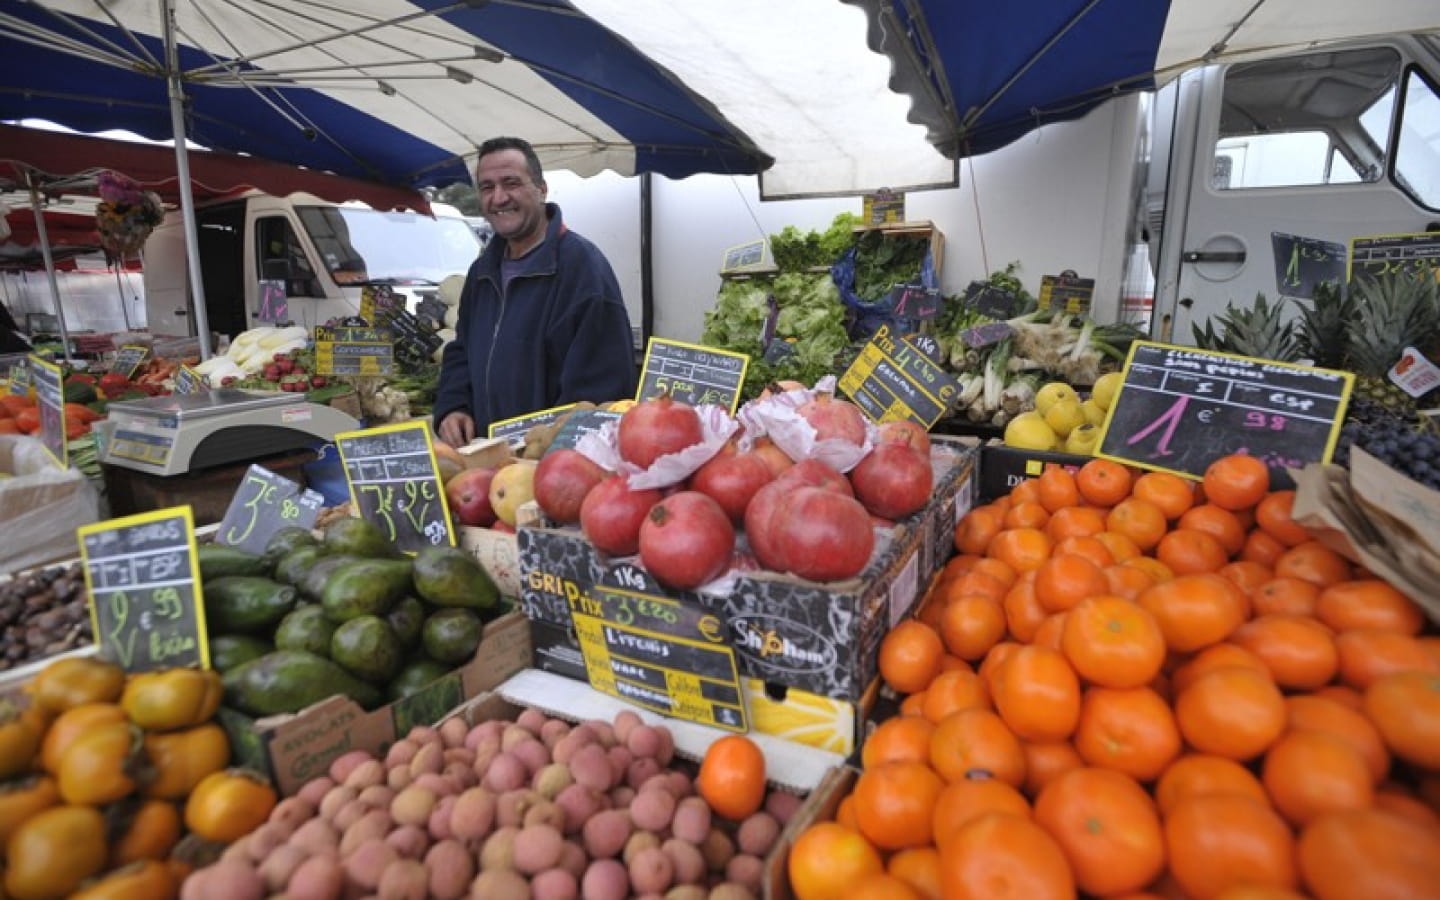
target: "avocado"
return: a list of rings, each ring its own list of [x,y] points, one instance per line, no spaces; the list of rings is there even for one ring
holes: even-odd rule
[[[316,603],[320,602],[330,577],[340,567],[349,563],[359,561],[360,557],[348,555],[321,556],[315,560],[303,577],[301,583],[297,586],[303,599]]]
[[[362,559],[346,563],[331,571],[321,593],[321,604],[332,621],[339,623],[364,615],[383,615],[411,589],[412,562],[408,558],[402,560]]]
[[[405,596],[385,615],[386,622],[392,627],[403,649],[408,650],[416,646],[419,642],[426,613],[420,601],[412,596]]]
[[[349,620],[336,629],[331,640],[330,657],[355,676],[373,684],[383,684],[392,678],[400,668],[402,653],[399,641],[391,627],[381,618],[370,614]]]
[[[494,584],[474,556],[459,548],[444,546],[430,546],[417,551],[414,560],[414,585],[421,598],[437,606],[469,608],[486,613],[499,612],[499,594]]]
[[[313,603],[297,607],[281,620],[275,632],[275,645],[277,649],[301,650],[328,657],[330,653],[331,639],[336,627],[325,615],[323,608]]]
[[[209,640],[209,654],[211,667],[217,671],[223,673],[253,659],[266,655],[276,649],[269,642],[261,638],[247,635],[217,635]]]
[[[449,673],[450,668],[433,660],[426,658],[420,658],[409,663],[390,681],[386,688],[387,700],[392,702],[413,694],[433,681]]]
[[[242,665],[222,675],[227,703],[254,717],[296,712],[333,695],[344,695],[368,709],[379,705],[383,697],[378,689],[351,675],[343,668],[330,660],[304,651],[278,650]]]
[[[331,552],[374,558],[394,557],[398,551],[392,542],[386,538],[378,526],[367,520],[351,516],[343,516],[334,520],[323,530],[322,543]]]
[[[281,557],[274,567],[275,580],[299,588],[304,578],[316,561],[323,557],[326,551],[318,545],[300,546]]]
[[[435,660],[453,665],[468,661],[474,654],[483,633],[484,626],[480,616],[470,609],[448,608],[435,612],[426,619],[422,631],[422,643],[426,654]]]
[[[296,589],[262,577],[233,575],[220,577],[204,582],[202,586],[207,627],[212,627],[221,633],[250,633],[267,631],[295,607]]]
[[[268,577],[272,571],[269,562],[261,556],[220,544],[207,543],[197,545],[197,559],[202,582],[218,577],[230,575],[239,575]]]
[[[263,555],[273,566],[284,556],[290,552],[302,546],[317,546],[320,542],[310,530],[296,526],[288,526],[279,529],[273,533],[267,541]]]

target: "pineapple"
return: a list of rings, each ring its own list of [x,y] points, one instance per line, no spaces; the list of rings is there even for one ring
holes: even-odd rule
[[[1337,282],[1324,282],[1315,287],[1312,307],[1301,306],[1301,330],[1298,341],[1299,351],[1317,366],[1336,369],[1345,367],[1348,346],[1347,328],[1354,315],[1355,299],[1345,293]]]
[[[1350,293],[1354,303],[1347,322],[1348,367],[1357,374],[1357,393],[1407,417],[1414,414],[1415,405],[1412,399],[1386,377],[1389,369],[1398,361],[1407,346],[1429,347],[1440,333],[1440,294],[1434,279],[1402,273],[1352,281]]]
[[[1223,329],[1217,333],[1208,319],[1203,330],[1191,323],[1196,345],[1204,349],[1231,353],[1259,359],[1293,362],[1300,358],[1297,343],[1289,325],[1283,321],[1285,299],[1270,307],[1263,293],[1258,293],[1252,308],[1238,308],[1229,302],[1223,315],[1216,317]]]

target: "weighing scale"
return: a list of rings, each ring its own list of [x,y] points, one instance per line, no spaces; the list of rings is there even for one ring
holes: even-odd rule
[[[318,441],[332,441],[336,433],[360,428],[358,420],[334,407],[306,402],[302,394],[221,388],[202,392],[114,402],[108,405],[108,421],[99,437],[101,462],[155,476],[174,476],[262,458],[289,451],[312,449]]]

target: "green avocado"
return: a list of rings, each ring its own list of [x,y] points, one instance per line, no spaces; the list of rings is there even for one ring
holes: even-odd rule
[[[335,624],[329,620],[321,606],[308,604],[296,608],[282,619],[275,633],[275,645],[277,649],[301,650],[328,657],[330,653],[331,639],[336,628]]]
[[[419,643],[426,612],[422,603],[413,596],[405,596],[385,615],[386,622],[391,626],[405,651],[411,649]]]
[[[342,516],[331,522],[323,531],[322,542],[332,553],[341,553],[373,558],[394,557],[397,553],[396,547],[382,532],[379,527],[367,520],[351,516]]]
[[[298,587],[302,598],[311,602],[319,603],[323,595],[325,586],[334,572],[345,564],[358,561],[360,557],[342,554],[322,556],[313,561],[308,570],[304,574]]]
[[[213,627],[219,633],[253,633],[264,632],[277,623],[296,605],[296,591],[294,587],[283,585],[263,577],[232,575],[211,579],[203,583],[202,588],[207,627]]]
[[[411,590],[411,562],[408,558],[400,560],[363,559],[344,564],[330,573],[321,595],[321,602],[332,621],[339,623],[364,615],[382,616]]]
[[[219,672],[224,673],[244,663],[272,652],[275,648],[271,643],[261,638],[248,635],[217,635],[209,640],[209,653],[211,667]]]
[[[390,680],[400,668],[402,653],[399,640],[388,624],[378,616],[366,615],[348,620],[336,629],[331,640],[330,657],[352,674],[372,684],[382,684]]]
[[[416,553],[414,560],[414,585],[421,598],[437,606],[474,609],[485,614],[499,611],[499,591],[473,555],[459,548],[444,546],[424,547]]]
[[[278,563],[280,559],[292,551],[303,546],[319,546],[319,541],[310,530],[296,526],[286,526],[275,531],[267,541],[263,554],[272,566]]]
[[[305,576],[316,562],[326,554],[324,548],[317,545],[299,547],[282,556],[275,565],[274,576],[277,581],[297,587],[301,585]]]
[[[353,676],[342,667],[328,659],[304,651],[277,650],[269,654],[241,665],[223,674],[226,703],[252,716],[265,716],[296,712],[332,695],[345,695],[367,709],[380,705],[383,696],[377,688]]]
[[[422,644],[427,655],[440,662],[455,665],[469,660],[474,654],[483,634],[484,624],[480,617],[472,610],[461,608],[447,608],[435,612],[426,619],[422,632]]]
[[[391,702],[404,698],[416,692],[435,680],[446,675],[452,670],[448,667],[431,659],[421,658],[408,663],[389,683],[386,689],[387,699]]]
[[[217,577],[231,575],[239,575],[269,577],[272,572],[270,564],[264,557],[221,544],[206,543],[197,545],[197,559],[202,582]]]

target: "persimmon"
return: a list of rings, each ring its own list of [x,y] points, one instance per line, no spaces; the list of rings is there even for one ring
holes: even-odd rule
[[[756,812],[764,802],[766,789],[766,770],[764,754],[754,742],[744,735],[724,735],[710,744],[703,757],[695,783],[698,792],[717,813],[733,821],[739,822]]]
[[[1144,687],[1122,689],[1090,688],[1082,698],[1080,719],[1074,738],[1075,748],[1088,765],[1119,771],[1139,781],[1154,781],[1181,752],[1181,736],[1170,706],[1154,690]]]
[[[1286,719],[1283,695],[1268,674],[1250,668],[1226,667],[1206,673],[1180,692],[1175,703],[1176,719],[1185,741],[1198,751],[1244,761],[1259,755],[1272,745],[1284,731]]]
[[[1363,758],[1344,740],[1323,732],[1302,730],[1286,733],[1267,751],[1262,770],[1262,781],[1276,810],[1294,826],[1301,827],[1326,813],[1368,807],[1373,804],[1374,790],[1370,773]]]
[[[1085,557],[1072,554],[1063,554],[1050,557],[1036,569],[1034,587],[1036,596],[1043,607],[1052,613],[1067,610],[1085,598],[1106,593],[1108,586],[1108,581],[1101,566]]]
[[[1179,528],[1203,532],[1210,535],[1221,545],[1228,557],[1238,554],[1243,548],[1247,532],[1240,520],[1233,512],[1212,503],[1208,503],[1192,507],[1184,512],[1177,523]]]
[[[1425,623],[1424,614],[1418,605],[1385,581],[1378,579],[1356,579],[1331,584],[1320,590],[1315,605],[1315,615],[1323,623],[1338,632],[1359,629],[1386,630],[1413,636],[1419,634]]]
[[[1192,483],[1171,473],[1161,472],[1148,472],[1134,481],[1131,492],[1132,497],[1152,503],[1161,510],[1167,520],[1172,521],[1177,520],[1194,505],[1195,497]]]
[[[887,872],[881,872],[864,876],[852,886],[847,896],[852,900],[923,900],[922,896],[907,882]]]
[[[1022,742],[1022,749],[1025,762],[1026,776],[1022,792],[1033,798],[1053,779],[1064,772],[1082,767],[1086,764],[1070,741],[1051,742]]]
[[[979,676],[967,667],[942,672],[933,680],[925,692],[925,698],[922,708],[922,716],[932,723],[937,723],[952,713],[968,709],[990,709],[988,689]]]
[[[1395,632],[1370,629],[1343,631],[1335,637],[1335,643],[1339,660],[1339,675],[1342,682],[1363,691],[1379,678],[1385,675],[1412,670],[1431,673],[1440,672],[1440,668],[1416,638]]]
[[[1440,813],[1412,794],[1397,788],[1384,788],[1375,790],[1373,807],[1390,812],[1431,829],[1440,829]]]
[[[1078,768],[1060,775],[1043,789],[1035,801],[1034,820],[1057,841],[1070,864],[1080,891],[1102,897],[1151,885],[1164,867],[1165,849],[1161,823],[1153,801],[1133,778],[1121,773],[1101,768]]]
[[[995,778],[982,774],[975,777],[965,777],[948,783],[937,798],[932,819],[932,833],[934,844],[944,851],[948,842],[961,828],[978,818],[993,813],[1004,813],[1027,819],[1031,817],[1031,805],[1014,786]]]
[[[1178,576],[1183,575],[1216,572],[1229,561],[1229,557],[1221,543],[1208,533],[1182,527],[1171,531],[1164,535],[1155,548],[1155,557],[1166,565]]]
[[[1365,691],[1364,702],[1365,713],[1377,728],[1389,749],[1398,757],[1428,770],[1440,770],[1440,675],[1431,672],[1408,671],[1389,674],[1377,678]]]
[[[1061,637],[1061,650],[1080,676],[1093,684],[1114,688],[1139,687],[1149,683],[1160,671],[1165,659],[1166,643],[1158,622],[1144,607],[1115,596],[1102,594],[1088,597],[1076,604],[1067,615]]]
[[[1029,900],[1073,900],[1076,890],[1073,874],[1061,848],[1045,830],[1025,818],[1001,813],[991,813],[970,822],[954,834],[941,858],[942,884],[946,900],[995,900],[999,898],[1025,898]]]
[[[1079,682],[1074,670],[1064,656],[1055,650],[1033,645],[1016,650],[999,670],[991,687],[992,699],[1000,716],[1018,738],[1036,741],[1053,741],[1068,738],[1078,722],[1080,711]]]
[[[1175,804],[1163,823],[1170,871],[1185,896],[1199,900],[1211,900],[1229,887],[1251,884],[1293,889],[1298,883],[1294,839],[1285,821],[1267,804],[1243,796],[1216,794],[1186,797]]]
[[[1295,490],[1270,491],[1255,507],[1255,525],[1286,546],[1295,546],[1312,538],[1308,529],[1293,520],[1292,512],[1295,495]]]
[[[1303,829],[1298,842],[1299,867],[1306,887],[1318,900],[1349,900],[1360,896],[1372,900],[1405,900],[1436,897],[1440,879],[1440,833],[1384,809],[1367,809],[1334,813],[1317,818]]]
[[[795,840],[788,853],[787,864],[790,885],[798,900],[844,900],[855,883],[866,876],[884,871],[884,863],[873,845],[856,830],[835,822],[822,822],[805,829]]]
[[[1321,587],[1305,580],[1289,576],[1273,577],[1249,593],[1255,615],[1284,614],[1314,616]]]
[[[1132,481],[1129,471],[1121,464],[1108,460],[1096,458],[1089,461],[1080,467],[1075,476],[1076,486],[1080,495],[1086,502],[1098,507],[1112,507],[1127,497],[1131,493]]]
[[[930,740],[930,764],[945,781],[952,782],[983,773],[1017,788],[1025,782],[1025,760],[1020,741],[997,714],[987,709],[969,709],[951,714],[936,724]]]
[[[1240,510],[1256,506],[1270,490],[1270,468],[1263,462],[1255,457],[1242,454],[1230,454],[1214,461],[1206,469],[1201,482],[1208,501],[1230,510]]]
[[[1324,587],[1350,579],[1352,573],[1350,563],[1340,554],[1317,541],[1311,540],[1285,549],[1275,561],[1273,567],[1277,576],[1294,576]]]
[[[864,768],[871,768],[891,761],[907,761],[928,763],[930,740],[935,726],[925,717],[905,717],[901,716],[887,719],[879,724],[866,739],[861,749],[861,761]]]
[[[931,837],[931,826],[935,804],[945,784],[930,766],[918,762],[896,761],[865,769],[857,779],[852,793],[855,799],[855,816],[861,833],[880,850],[895,850],[929,844]]]
[[[1339,659],[1332,631],[1311,617],[1288,615],[1267,615],[1257,617],[1243,624],[1230,635],[1229,640],[1259,657],[1278,685],[1288,689],[1313,690],[1330,682],[1338,671]]]
[[[1222,641],[1245,621],[1249,613],[1247,597],[1232,583],[1213,572],[1178,575],[1170,580],[1159,583],[1140,594],[1136,602],[1155,617],[1170,649],[1179,652],[1192,652]]]
[[[926,847],[908,848],[892,854],[886,864],[886,873],[904,882],[923,900],[944,900],[940,877],[939,855],[935,847]]]
[[[1232,759],[1206,754],[1191,753],[1180,756],[1165,769],[1155,786],[1155,798],[1162,816],[1168,816],[1181,801],[1195,796],[1232,795],[1246,797],[1263,804],[1269,804],[1269,797],[1262,783],[1249,769]]]
[[[951,654],[968,661],[978,660],[1006,635],[1006,615],[999,599],[987,596],[965,595],[951,600],[941,614],[939,632],[945,647]]]
[[[940,671],[941,660],[945,653],[944,643],[936,630],[913,618],[901,622],[889,631],[881,641],[879,653],[879,672],[886,683],[899,693],[910,694],[923,690]]]
[[[1310,694],[1290,696],[1285,699],[1288,731],[1317,731],[1328,734],[1345,742],[1364,760],[1373,783],[1379,783],[1390,769],[1390,755],[1378,729],[1362,712],[1330,697]]]
[[[1106,530],[1118,533],[1129,539],[1143,551],[1153,549],[1168,531],[1168,523],[1162,510],[1151,502],[1130,496],[1110,509],[1106,517]]]

